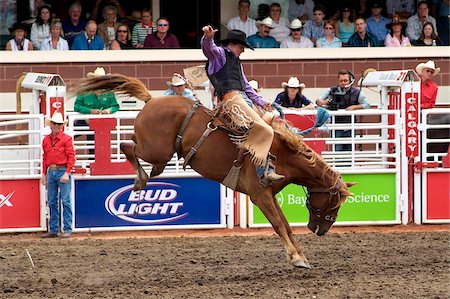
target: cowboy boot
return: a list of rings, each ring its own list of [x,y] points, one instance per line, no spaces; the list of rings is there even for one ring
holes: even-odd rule
[[[285,176],[283,175],[277,174],[275,171],[275,167],[271,162],[271,157],[270,153],[266,163],[267,164],[263,167],[257,167],[257,173],[260,179],[261,185],[266,186],[271,184],[274,182],[279,181],[285,178]]]

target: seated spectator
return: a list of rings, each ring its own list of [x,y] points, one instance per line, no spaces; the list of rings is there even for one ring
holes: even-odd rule
[[[422,30],[423,24],[426,22],[431,22],[436,33],[436,21],[433,17],[429,15],[429,9],[427,1],[419,1],[417,5],[417,13],[412,16],[408,18],[407,23],[406,33],[407,37],[411,40],[416,40],[420,37]]]
[[[116,31],[121,24],[122,23],[116,22],[117,16],[117,8],[113,6],[105,6],[103,10],[103,14],[105,21],[98,25],[97,33],[99,37],[103,39],[106,49],[110,49],[111,44],[113,40],[115,40],[116,35]]]
[[[262,20],[269,16],[270,16],[270,7],[268,4],[262,3],[258,5],[256,21],[258,20]]]
[[[385,39],[384,44],[386,47],[404,47],[411,46],[410,40],[405,36],[405,32],[404,31],[406,26],[406,22],[401,22],[399,18],[398,17],[394,17],[391,23],[385,26],[391,31],[387,35]]]
[[[315,43],[317,39],[324,36],[325,35],[323,27],[324,25],[325,9],[324,7],[320,5],[316,5],[313,10],[314,10],[313,15],[313,19],[308,20],[305,24],[302,34],[302,36],[304,36],[308,38],[314,43]]]
[[[52,17],[49,5],[42,5],[38,10],[36,21],[32,24],[31,28],[30,39],[32,41],[34,49],[39,50],[41,49],[41,45],[44,40],[50,36],[50,25],[52,21]]]
[[[111,50],[117,50],[134,49],[134,48],[131,41],[131,35],[128,26],[124,24],[120,24],[122,25],[119,25],[116,31],[116,38],[111,44]]]
[[[272,24],[273,28],[270,31],[270,36],[274,37],[279,44],[280,44],[282,40],[289,36],[290,32],[289,27],[288,29],[289,24],[289,20],[286,18],[281,16],[281,5],[278,3],[272,3],[270,6],[270,17],[272,20]]]
[[[290,21],[295,20],[293,19],[298,19],[302,21],[312,20],[313,18],[313,11],[314,5],[315,5],[313,0],[289,0],[288,13],[288,17]]]
[[[171,81],[167,81],[167,84],[169,88],[162,94],[165,96],[182,96],[192,100],[196,100],[191,89],[186,88],[187,83],[185,78],[179,74],[178,73],[174,73],[173,78],[172,76]]]
[[[367,32],[367,25],[363,17],[356,17],[355,22],[356,32],[350,37],[348,42],[348,46],[353,47],[379,47],[380,45],[376,36],[369,32]]]
[[[283,48],[313,48],[314,46],[313,42],[309,39],[301,35],[303,28],[302,22],[298,19],[294,19],[291,23],[289,27],[291,32],[291,35],[284,39],[281,43],[280,47]]]
[[[135,24],[132,31],[132,43],[134,48],[143,48],[146,37],[156,32],[156,28],[155,28],[152,16],[152,12],[149,8],[144,8],[141,13],[141,15],[142,21]]]
[[[157,31],[152,34],[148,35],[145,39],[144,44],[144,48],[180,48],[180,46],[177,37],[173,34],[169,32],[169,23],[168,19],[164,17],[160,17],[156,22]]]
[[[127,2],[128,1],[121,0],[123,1],[117,0],[95,0],[95,2],[91,15],[91,19],[96,21],[96,23],[100,24],[104,22],[106,18],[105,17],[103,11],[104,13],[104,7],[109,6],[111,6],[116,7],[116,11],[117,15],[120,19],[126,17],[127,13],[127,10],[125,6]]]
[[[67,41],[61,36],[62,32],[62,26],[61,22],[57,21],[53,21],[50,26],[50,37],[45,39],[42,44],[41,46],[41,50],[49,51],[51,50],[55,50],[64,51],[69,50],[69,47]]]
[[[25,38],[26,36],[25,26],[23,24],[19,23],[14,23],[12,27],[8,29],[13,37],[13,38],[6,43],[6,50],[9,51],[29,51],[33,50],[33,45],[31,41]]]
[[[439,46],[443,45],[442,41],[436,34],[434,30],[433,24],[430,22],[425,22],[423,25],[422,32],[420,38],[417,40],[411,43],[415,46],[431,46],[435,45]]]
[[[434,61],[430,60],[425,63],[421,63],[416,66],[416,73],[420,76],[421,80],[421,108],[424,109],[434,108],[435,106],[438,89],[437,84],[432,81],[432,77],[436,75],[440,72],[440,68],[436,68]]]
[[[437,31],[437,35],[439,36],[443,46],[449,46],[450,40],[450,36],[449,32],[450,28],[450,1],[446,0],[433,0],[433,5],[432,7],[433,15],[436,19]]]
[[[238,5],[238,9],[239,15],[229,20],[226,27],[230,30],[239,30],[245,33],[247,37],[252,35],[257,32],[256,21],[252,18],[249,17],[250,1],[248,0],[239,0]]]
[[[384,44],[384,40],[389,32],[388,28],[386,26],[392,21],[381,14],[383,9],[381,3],[376,1],[372,3],[371,12],[371,16],[366,20],[367,26],[367,31],[376,36],[380,45]]]
[[[398,16],[402,19],[406,19],[410,17],[414,12],[415,6],[414,8],[415,2],[414,0],[386,0],[386,3],[388,16],[392,19],[394,15]]]
[[[97,24],[92,19],[87,23],[84,34],[79,35],[75,38],[72,46],[72,50],[105,50],[105,46],[103,40],[96,34],[97,28]]]
[[[86,20],[81,18],[82,6],[77,2],[73,2],[75,3],[71,4],[68,11],[69,17],[62,22],[62,28],[64,33],[64,37],[67,41],[70,49],[72,49],[72,45],[74,40],[76,36],[83,34],[86,26],[87,22]]]
[[[354,7],[356,7],[354,11],[354,16],[356,17],[360,17],[367,18],[370,14],[367,4],[367,0],[360,0],[355,2],[357,2],[357,5]]]
[[[247,40],[248,44],[252,46],[254,48],[279,48],[279,46],[277,42],[273,37],[269,35],[273,25],[272,24],[272,18],[268,17],[261,21],[257,21],[256,23],[258,27],[258,33],[255,34],[248,37]]]
[[[338,39],[335,35],[335,31],[334,22],[332,21],[326,21],[325,20],[324,25],[325,36],[318,39],[317,39],[316,43],[316,47],[321,48],[338,48],[342,47],[342,43],[340,39]]]
[[[315,105],[302,94],[302,90],[306,87],[304,83],[300,83],[297,77],[290,77],[287,83],[285,82],[282,83],[282,88],[284,88],[284,91],[278,94],[274,102],[280,105],[285,108],[293,109],[298,110],[310,109],[314,109]]]
[[[336,26],[335,32],[336,36],[342,42],[345,46],[348,42],[349,37],[355,32],[355,27],[353,21],[352,9],[348,6],[343,6],[339,21],[337,22],[335,28]]]

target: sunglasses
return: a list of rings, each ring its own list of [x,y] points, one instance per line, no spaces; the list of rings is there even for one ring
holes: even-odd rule
[[[302,30],[302,28],[297,28],[295,29],[291,29],[291,31],[296,32],[298,32]]]
[[[128,33],[128,30],[117,30],[118,33]]]
[[[56,123],[52,121],[51,124],[54,125],[58,125],[59,126],[64,124],[61,123]]]
[[[430,69],[427,69],[424,71],[432,74],[436,73],[435,72],[435,71]]]
[[[325,27],[325,30],[334,30],[334,28],[332,27]]]
[[[350,10],[346,9],[347,10],[343,10],[343,12],[350,12]]]
[[[167,24],[157,24],[157,26],[162,27],[166,27],[169,25]]]

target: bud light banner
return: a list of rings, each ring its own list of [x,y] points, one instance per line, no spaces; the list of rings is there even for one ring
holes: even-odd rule
[[[221,227],[225,227],[225,218],[221,203],[219,183],[203,178],[174,178],[170,179],[153,179],[147,183],[146,188],[138,192],[133,191],[134,179],[75,180],[75,204],[74,215],[75,229],[90,228],[136,227],[155,226],[167,228],[181,228],[177,226]]]

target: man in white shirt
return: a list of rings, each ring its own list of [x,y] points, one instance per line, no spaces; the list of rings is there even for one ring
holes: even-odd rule
[[[313,42],[308,38],[301,35],[303,29],[303,25],[301,21],[298,19],[294,19],[290,24],[289,28],[290,28],[291,32],[290,36],[289,36],[282,41],[280,45],[280,48],[313,48],[314,46]]]
[[[257,33],[256,21],[248,16],[250,7],[250,0],[239,0],[238,7],[239,15],[229,20],[227,26],[229,30],[240,30],[246,33],[247,37]]]

